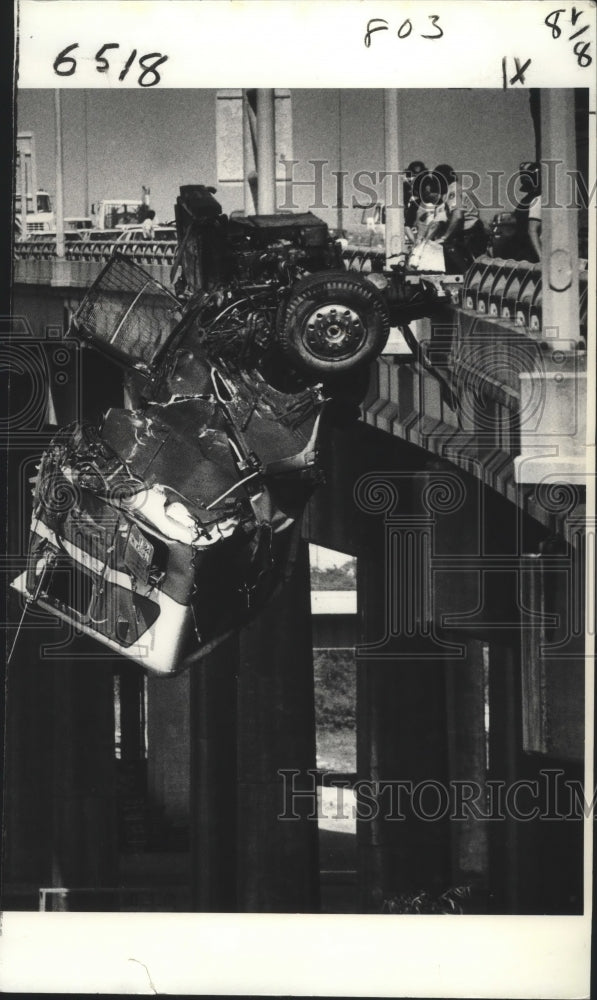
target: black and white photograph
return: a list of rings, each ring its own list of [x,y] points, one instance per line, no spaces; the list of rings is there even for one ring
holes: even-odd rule
[[[10,414],[2,433],[6,480],[4,786],[0,987],[10,990],[169,993],[155,949],[161,930],[187,943],[197,927],[211,958],[175,984],[181,992],[419,996],[545,996],[558,975],[558,997],[587,995],[592,902],[595,330],[595,6],[588,3],[351,3],[55,2],[17,5],[10,306],[0,337]],[[18,980],[29,925],[48,960],[51,935],[108,933],[125,941],[129,926],[150,934],[109,978],[71,945],[73,968]],[[530,966],[504,986],[486,962],[449,979],[477,932],[488,952],[493,927],[499,964],[522,954]],[[212,41],[206,69],[181,79],[193,36],[222,16],[234,38]],[[534,33],[505,49],[491,35],[497,9],[512,20],[521,6]],[[487,32],[468,69],[461,10],[480,22],[488,6]],[[326,26],[346,15],[337,35],[310,33],[316,5]],[[389,969],[392,948],[405,966],[367,979],[368,962]],[[322,987],[307,943],[332,966]],[[277,966],[276,949],[294,950],[299,971]],[[259,61],[270,48],[273,71],[260,72]],[[490,51],[491,72],[474,69]]]

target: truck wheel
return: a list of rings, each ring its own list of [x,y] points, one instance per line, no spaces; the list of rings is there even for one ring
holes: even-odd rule
[[[357,273],[327,271],[307,276],[299,281],[294,287],[278,331],[279,342],[289,363],[299,371],[317,374],[322,377],[351,370],[364,364],[380,354],[389,336],[389,320],[387,307],[381,295],[372,283]]]

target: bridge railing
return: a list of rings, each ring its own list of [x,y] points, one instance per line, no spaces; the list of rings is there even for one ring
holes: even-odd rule
[[[477,259],[466,272],[457,304],[467,311],[500,319],[503,323],[525,329],[535,335],[542,331],[542,284],[540,264],[484,256]],[[112,239],[82,240],[66,240],[65,259],[72,261],[107,262],[116,251],[142,265],[171,265],[177,249],[176,240],[133,240],[126,242],[117,242]],[[345,269],[366,273],[384,270],[385,256],[378,248],[354,247],[348,246],[342,251]],[[16,260],[56,260],[56,237],[49,233],[47,238],[14,243],[14,255]],[[579,274],[579,339],[587,341],[588,277],[586,260],[581,260]]]
[[[482,256],[475,260],[464,276],[464,281],[455,304],[480,316],[489,316],[500,319],[506,326],[513,326],[537,335],[542,329],[542,283],[541,264],[487,256]],[[344,268],[366,274],[384,269],[385,254],[378,248],[349,246],[343,250]],[[587,260],[579,259],[579,339],[587,341],[588,282]]]
[[[342,255],[345,268],[363,273],[369,273],[372,271],[379,271],[383,270],[385,263],[385,255],[383,251],[378,248],[373,248],[354,246],[348,245],[343,251]]]
[[[462,289],[460,305],[466,310],[481,316],[488,316],[535,334],[543,329],[542,271],[541,264],[486,256],[477,258],[466,273]],[[579,259],[579,317],[578,342],[587,342],[588,282],[587,260]]]
[[[47,238],[31,241],[15,242],[13,252],[15,260],[49,260],[56,257],[56,239],[49,234]],[[70,249],[67,244],[66,250]]]
[[[130,258],[135,262],[141,264],[172,264],[177,248],[177,241],[143,240],[116,242],[112,239],[84,240],[67,242],[65,248],[65,259],[73,261],[107,262],[115,251]],[[49,234],[47,239],[32,241],[15,242],[14,255],[16,260],[46,260],[57,259],[55,236]]]

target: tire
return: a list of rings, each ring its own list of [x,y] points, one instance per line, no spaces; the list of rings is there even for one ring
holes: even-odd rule
[[[389,317],[385,301],[373,284],[357,273],[329,271],[306,276],[295,285],[278,329],[279,343],[289,364],[298,371],[323,377],[353,370],[377,357],[385,345],[389,334]]]

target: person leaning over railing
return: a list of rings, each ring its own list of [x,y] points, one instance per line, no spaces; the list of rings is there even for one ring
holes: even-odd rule
[[[417,218],[421,202],[420,197],[420,185],[416,183],[418,178],[428,172],[423,160],[414,160],[407,166],[403,188],[404,212],[404,221],[405,233],[410,243],[415,245],[416,239],[416,232]]]
[[[437,183],[446,210],[447,228],[440,240],[445,246],[446,254],[462,260],[465,265],[484,253],[487,249],[488,237],[484,226],[480,219],[477,207],[467,192],[463,191],[462,186],[453,168],[447,164],[439,164],[432,173]]]
[[[541,251],[540,233],[541,229],[541,167],[538,162],[530,161],[524,161],[519,164],[519,196],[513,212],[516,224],[515,232],[510,244],[502,252],[503,256],[507,255],[519,260],[527,260],[534,262],[540,261]]]

